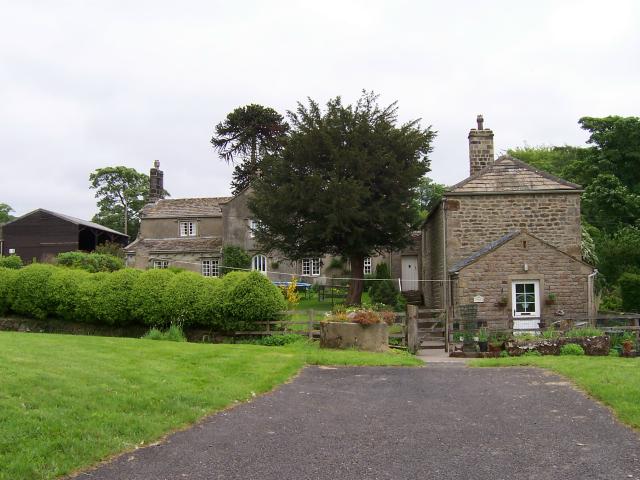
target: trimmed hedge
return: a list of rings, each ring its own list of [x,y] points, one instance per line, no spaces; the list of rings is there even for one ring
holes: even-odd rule
[[[631,273],[626,273],[621,276],[619,281],[622,300],[622,305],[624,310],[630,312],[640,312],[640,275]]]
[[[279,289],[262,274],[255,272],[233,272],[220,279],[207,278],[193,272],[174,273],[167,270],[150,270],[145,272],[127,268],[113,272],[90,273],[86,271],[41,264],[33,264],[18,270],[0,268],[0,314],[10,311],[18,314],[41,319],[48,317],[74,321],[112,325],[144,324],[161,328],[173,324],[185,326],[196,325],[224,331],[254,329],[256,321],[275,319],[278,313],[286,308],[286,302]]]

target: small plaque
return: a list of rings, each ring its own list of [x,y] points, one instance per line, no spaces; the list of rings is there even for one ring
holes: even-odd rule
[[[484,297],[480,295],[476,295],[478,296],[474,296],[473,301],[475,303],[484,303]]]

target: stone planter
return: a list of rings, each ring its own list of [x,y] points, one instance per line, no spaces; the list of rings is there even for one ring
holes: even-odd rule
[[[585,355],[596,356],[605,356],[609,354],[610,346],[610,338],[607,336],[596,336],[598,337],[569,338],[542,339],[524,342],[513,341],[506,343],[506,349],[511,356],[519,356],[526,352],[532,351],[536,351],[543,355],[559,355],[562,346],[571,343],[581,345],[585,351]]]
[[[388,327],[385,323],[364,326],[358,323],[342,322],[322,322],[320,325],[320,344],[321,348],[337,348],[341,349],[354,348],[361,350],[375,352],[384,352],[388,350]]]

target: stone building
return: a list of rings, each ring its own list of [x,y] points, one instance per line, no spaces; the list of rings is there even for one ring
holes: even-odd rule
[[[422,251],[421,268],[422,290],[427,309],[445,311],[450,322],[461,317],[462,305],[476,305],[477,319],[495,328],[535,328],[562,318],[585,319],[594,313],[593,288],[594,269],[581,260],[580,186],[550,175],[507,155],[494,160],[492,131],[483,127],[482,117],[478,116],[478,127],[469,132],[470,176],[447,190],[441,201],[430,213],[422,228]]]

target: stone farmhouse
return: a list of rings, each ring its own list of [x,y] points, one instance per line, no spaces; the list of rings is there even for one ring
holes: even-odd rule
[[[339,259],[329,256],[303,259],[292,261],[276,253],[262,252],[254,239],[252,228],[255,224],[247,204],[247,197],[252,193],[249,188],[232,197],[166,199],[162,198],[164,175],[157,160],[150,172],[150,200],[141,213],[141,223],[138,238],[125,248],[128,265],[138,268],[166,268],[174,266],[202,273],[206,276],[219,276],[223,247],[229,245],[241,247],[252,256],[251,268],[265,274],[274,281],[288,281],[293,274],[301,281],[309,283],[327,283],[328,278],[345,276],[341,273],[349,266]],[[418,253],[420,238],[418,233],[412,246],[401,252],[394,252],[365,259],[365,273],[373,273],[377,264],[388,261],[393,278],[399,278],[402,290],[417,293],[419,289],[418,278],[419,274]]]
[[[469,133],[470,176],[447,190],[439,204],[432,209],[422,228],[421,267],[422,291],[426,307],[431,310],[444,312],[449,319],[465,317],[461,312],[472,305],[478,319],[487,323],[489,327],[522,329],[533,328],[564,318],[584,319],[594,314],[594,277],[597,272],[581,258],[580,186],[545,173],[507,155],[494,160],[493,131],[483,128],[483,116],[478,116],[478,126]]]

